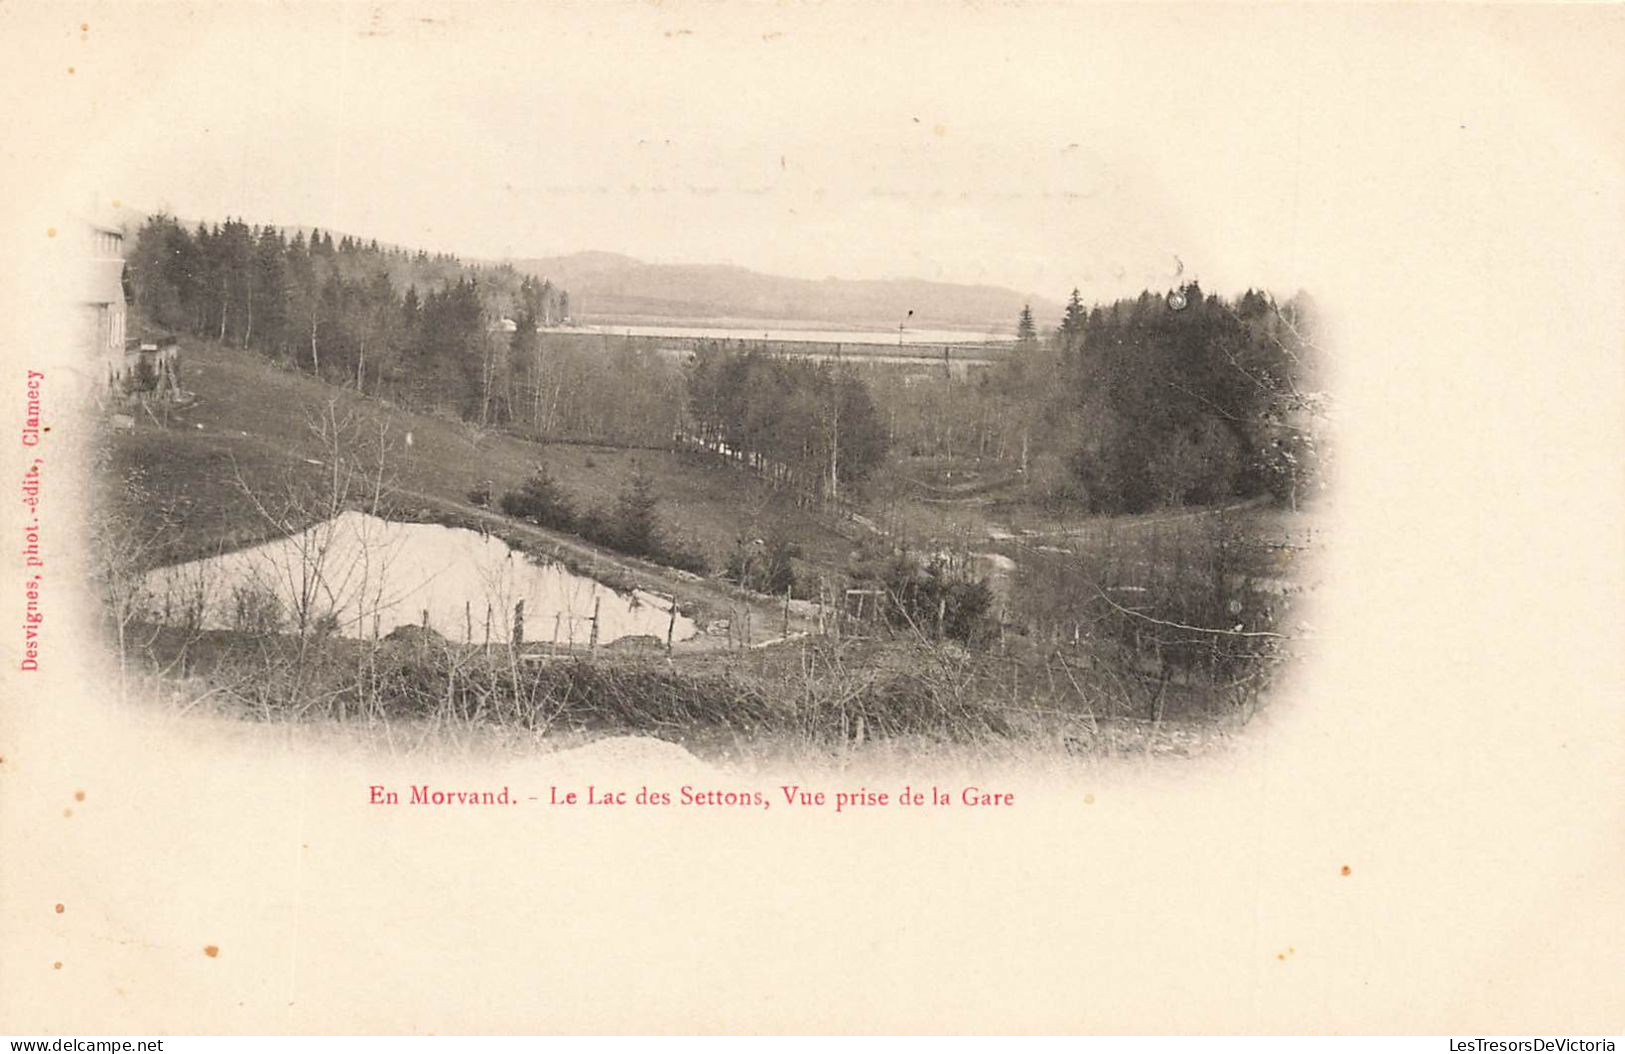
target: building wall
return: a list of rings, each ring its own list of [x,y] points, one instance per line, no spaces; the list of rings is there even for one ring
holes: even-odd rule
[[[128,370],[125,349],[128,332],[127,309],[123,294],[122,234],[115,230],[92,225],[88,232],[88,252],[86,285],[81,304],[84,353],[94,365],[100,386],[115,393],[120,390]]]
[[[122,302],[112,303],[90,303],[81,305],[81,329],[84,334],[84,352],[94,365],[98,382],[102,387],[117,390],[126,374],[126,358],[125,347],[127,324],[126,308]]]

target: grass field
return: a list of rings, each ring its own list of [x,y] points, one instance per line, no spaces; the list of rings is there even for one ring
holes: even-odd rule
[[[1147,752],[1190,753],[1249,714],[1286,652],[1275,645],[1304,585],[1302,570],[1321,543],[1316,517],[1259,506],[1114,517],[1063,516],[1026,501],[1020,473],[996,462],[897,459],[884,468],[844,514],[798,504],[748,472],[701,452],[549,443],[391,406],[211,343],[187,339],[182,344],[182,387],[195,398],[182,407],[136,409],[134,427],[106,430],[102,451],[103,509],[143,540],[138,561],[149,567],[254,544],[289,528],[264,515],[284,491],[321,488],[348,450],[323,439],[321,421],[350,420],[349,443],[384,450],[388,515],[480,529],[614,585],[672,594],[687,615],[754,626],[752,644],[786,634],[802,639],[775,647],[738,651],[738,635],[698,638],[666,659],[606,652],[562,666],[526,665],[510,650],[388,651],[390,678],[377,679],[378,646],[331,640],[298,641],[297,653],[223,636],[132,625],[142,657],[228,711],[256,717],[477,725],[509,723],[575,738],[644,732],[711,753],[831,752],[879,742],[983,742],[994,752],[1092,753],[1134,743]],[[802,585],[828,580],[833,598],[854,558],[905,544],[920,551],[996,554],[1012,562],[995,639],[971,650],[859,625],[826,639],[805,605],[788,618],[778,598],[750,596],[716,575],[740,537],[791,539]],[[653,478],[662,530],[707,558],[711,577],[681,573],[519,521],[470,499],[488,483],[492,499],[518,486],[543,462],[579,508],[609,505],[639,471]],[[1244,640],[1191,627],[1234,625]]]
[[[580,508],[611,504],[640,469],[654,480],[662,531],[699,550],[713,569],[722,568],[738,537],[759,538],[776,529],[790,537],[804,554],[804,570],[842,566],[858,529],[831,516],[804,509],[757,478],[702,453],[539,442],[455,420],[410,412],[275,366],[257,356],[186,338],[182,348],[182,386],[196,397],[186,406],[136,411],[132,429],[107,432],[103,452],[104,502],[155,542],[143,550],[144,562],[161,565],[246,546],[280,533],[258,508],[294,486],[320,487],[333,453],[310,426],[332,403],[337,415],[353,414],[359,436],[371,443],[383,428],[393,515],[489,529],[595,573],[683,597],[695,606],[726,610],[738,603],[736,591],[596,547],[566,535],[514,521],[469,501],[469,492],[489,482],[493,498],[518,486],[543,462]]]

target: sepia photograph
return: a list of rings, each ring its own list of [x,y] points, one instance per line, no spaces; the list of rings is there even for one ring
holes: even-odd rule
[[[358,105],[352,85],[403,82],[450,48],[482,50],[484,23],[463,13],[446,24],[389,7],[348,12],[332,90],[295,88],[326,114],[294,109],[208,131],[209,153],[176,157],[86,218],[85,366],[94,370],[93,549],[123,693],[157,694],[244,719],[337,722],[357,738],[451,729],[546,751],[614,736],[655,737],[707,759],[863,760],[864,755],[1089,756],[1123,751],[1191,756],[1240,733],[1314,634],[1310,600],[1329,513],[1335,400],[1315,296],[1280,244],[1256,259],[1183,259],[1158,210],[1103,229],[1098,217],[1124,197],[1101,142],[1015,140],[1037,181],[1012,181],[989,156],[986,126],[948,127],[945,101],[905,86],[834,143],[767,147],[787,100],[774,92],[755,109],[690,75],[712,48],[681,28],[661,31],[662,69],[646,87],[624,88],[655,110],[624,127],[573,95],[547,103],[549,80],[522,68],[437,77],[422,104]],[[610,90],[628,74],[594,48],[578,91]],[[1266,185],[1229,205],[1265,212],[1283,207]],[[561,46],[599,20],[554,13]],[[263,78],[244,73],[231,106],[258,104]]]
[[[1625,1024],[1621,663],[1615,644],[1625,573],[1621,260],[1625,19],[1614,7],[1023,3],[160,3],[0,8],[8,65],[3,318],[16,497],[0,751],[0,1031],[22,1035],[885,1033],[1616,1035]]]

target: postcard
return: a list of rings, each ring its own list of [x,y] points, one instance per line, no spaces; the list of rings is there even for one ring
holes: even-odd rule
[[[1617,614],[1625,600],[1625,356],[1625,13],[1607,6],[960,3],[135,3],[0,7],[5,99],[0,298],[8,514],[0,744],[0,1030],[19,1036],[891,1033],[1617,1035],[1625,1023],[1625,681]]]

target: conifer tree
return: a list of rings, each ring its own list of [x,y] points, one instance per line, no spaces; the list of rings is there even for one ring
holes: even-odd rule
[[[1017,333],[1017,343],[1025,349],[1037,343],[1037,331],[1032,314],[1030,303],[1023,306],[1018,322]]]

